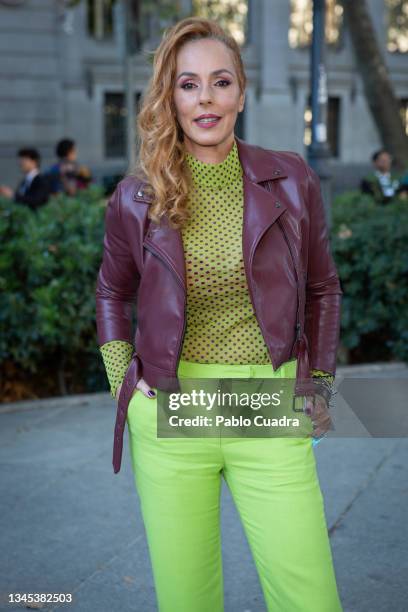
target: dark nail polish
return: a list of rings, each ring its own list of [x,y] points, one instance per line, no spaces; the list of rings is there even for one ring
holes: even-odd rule
[[[151,397],[155,397],[156,395],[154,391],[153,390],[149,390],[148,393],[149,396]]]

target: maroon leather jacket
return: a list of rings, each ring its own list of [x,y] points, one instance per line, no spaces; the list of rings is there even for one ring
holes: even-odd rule
[[[309,374],[311,368],[335,374],[340,325],[341,290],[336,268],[331,254],[318,176],[298,153],[268,150],[248,143],[236,137],[239,156],[244,175],[243,256],[249,293],[260,328],[268,348],[274,370],[292,358],[298,357],[294,395],[314,395],[315,390]],[[118,402],[114,441],[113,464],[115,474],[120,468],[125,424],[128,404],[138,381],[142,376],[151,387],[169,391],[178,389],[177,370],[185,327],[186,285],[185,265],[181,231],[170,228],[165,217],[159,225],[150,222],[147,216],[149,200],[143,189],[144,181],[129,175],[119,183],[107,206],[103,258],[97,279],[96,294],[96,319],[99,345],[114,340],[124,340],[134,344],[135,350],[123,382]],[[137,309],[135,338],[132,337],[132,313],[134,304]]]

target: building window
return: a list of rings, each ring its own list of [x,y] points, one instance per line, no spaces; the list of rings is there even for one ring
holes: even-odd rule
[[[113,33],[114,13],[114,6],[117,0],[87,0],[87,22],[88,32],[94,39],[101,40],[112,37]]]
[[[124,158],[126,155],[126,117],[127,111],[125,103],[125,97],[123,93],[110,93],[105,93],[104,102],[104,128],[105,158]],[[135,107],[137,112],[140,102],[141,92],[135,93]]]
[[[288,33],[288,38],[290,47],[295,48],[304,48],[309,46],[312,40],[313,24],[313,0],[290,0],[290,21]],[[339,0],[326,0],[326,10],[325,39],[327,44],[335,47],[339,45],[341,37],[343,18],[343,8]]]
[[[339,157],[339,138],[340,116],[340,97],[328,97],[327,120],[327,139],[330,152],[332,157],[337,158]],[[312,114],[310,97],[304,112],[304,145],[309,146],[312,141]]]
[[[232,35],[240,46],[245,46],[247,38],[247,32],[248,0],[207,0],[207,3],[202,0],[192,0],[193,15],[214,20],[218,22],[230,35]]]
[[[388,22],[387,33],[387,48],[389,52],[408,53],[408,0],[386,0]]]

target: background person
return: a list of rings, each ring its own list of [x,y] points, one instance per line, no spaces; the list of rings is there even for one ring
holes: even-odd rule
[[[47,203],[50,193],[49,184],[45,176],[40,173],[40,155],[36,148],[22,148],[17,153],[20,167],[24,175],[24,177],[14,193],[10,187],[4,185],[0,186],[0,195],[12,199],[16,202],[28,205],[33,210]]]
[[[47,171],[47,175],[50,181],[50,186],[52,194],[64,193],[70,196],[75,196],[79,190],[87,187],[91,181],[91,172],[86,166],[78,164],[77,157],[77,147],[75,141],[68,138],[64,138],[57,143],[55,152],[58,158],[58,162],[51,166]]]
[[[377,203],[385,204],[395,198],[400,188],[400,177],[391,171],[392,158],[386,149],[381,149],[373,153],[372,158],[372,162],[374,167],[374,171],[362,179],[360,186],[362,193],[370,194],[374,198]]]

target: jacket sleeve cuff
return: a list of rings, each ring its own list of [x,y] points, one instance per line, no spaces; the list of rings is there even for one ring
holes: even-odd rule
[[[113,340],[102,345],[100,348],[109,384],[112,397],[116,399],[116,392],[118,387],[122,382],[132,357],[133,351],[133,345],[123,340]]]

